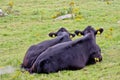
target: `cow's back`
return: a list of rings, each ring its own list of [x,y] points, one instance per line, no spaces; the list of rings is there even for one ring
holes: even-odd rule
[[[36,45],[32,45],[27,51],[22,64],[21,67],[26,68],[30,68],[33,64],[39,55],[43,52],[48,48],[56,44],[68,41],[71,41],[71,39],[65,35],[66,36],[59,36],[56,38],[51,40],[47,40],[43,42],[39,43]]]

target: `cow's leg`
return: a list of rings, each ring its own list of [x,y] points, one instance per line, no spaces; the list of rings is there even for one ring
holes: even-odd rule
[[[43,73],[47,73],[48,75],[48,73],[57,72],[57,67],[53,62],[49,60],[45,60],[43,63],[42,71]]]
[[[69,67],[70,70],[78,70],[84,68],[86,66],[83,64],[71,64]]]

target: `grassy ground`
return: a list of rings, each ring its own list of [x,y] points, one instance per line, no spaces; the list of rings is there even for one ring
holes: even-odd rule
[[[0,68],[8,66],[11,66],[15,68],[14,72],[10,74],[6,74],[0,75],[0,80],[89,80],[87,79],[94,80],[119,80],[120,78],[120,0],[108,0],[107,2],[102,0],[74,0],[76,7],[78,7],[83,17],[79,20],[73,19],[57,21],[53,21],[52,17],[56,10],[66,8],[64,7],[68,8],[71,1],[72,0],[20,0],[13,0],[14,2],[13,9],[14,11],[18,10],[19,15],[16,15],[16,13],[12,13],[5,17],[0,17]],[[78,30],[76,29],[83,30],[87,25],[91,25],[95,28],[103,27],[104,28],[104,32],[101,36],[97,36],[97,42],[100,46],[102,50],[103,56],[103,62],[99,63],[95,65],[88,66],[81,70],[73,71],[61,71],[57,73],[53,73],[48,75],[44,74],[34,74],[32,75],[27,72],[21,72],[20,69],[20,64],[21,64],[24,57],[25,53],[29,46],[45,40],[50,39],[47,34],[52,31],[56,31],[58,29],[62,26],[66,27],[70,32],[74,32],[74,30]],[[9,0],[0,0],[0,8],[4,9],[5,10],[8,6]]]

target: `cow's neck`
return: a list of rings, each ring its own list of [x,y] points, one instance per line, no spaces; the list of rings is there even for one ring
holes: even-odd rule
[[[89,42],[96,43],[96,39],[95,36],[91,36],[93,37],[89,40],[91,41]]]
[[[78,39],[72,42],[72,44],[71,44],[73,47],[77,45],[83,45],[82,49],[83,48],[84,51],[84,46],[87,50],[86,49],[84,53],[86,54],[83,54],[83,58],[86,64],[88,60],[91,53],[90,51],[95,50],[92,48],[96,47],[93,45],[96,44],[96,40],[94,35],[90,33],[87,34],[81,38]]]
[[[72,45],[81,44],[82,43],[91,42],[95,42],[96,44],[96,41],[95,36],[94,36],[90,33],[87,34],[81,38],[78,39],[73,42]]]

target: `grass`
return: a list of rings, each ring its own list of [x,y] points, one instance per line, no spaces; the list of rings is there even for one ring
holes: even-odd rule
[[[0,80],[89,80],[87,79],[94,80],[119,80],[120,76],[120,32],[120,23],[116,23],[120,20],[120,0],[109,0],[110,5],[106,2],[102,0],[72,0],[21,0],[13,0],[14,4],[13,6],[13,10],[18,10],[19,12],[19,16],[14,13],[12,13],[5,17],[0,17],[0,67],[12,66],[16,69],[13,73],[9,74],[4,74],[0,75]],[[27,72],[21,72],[20,68],[20,64],[21,64],[24,57],[25,53],[29,46],[51,38],[48,37],[48,33],[52,31],[56,31],[58,29],[62,26],[67,28],[70,32],[74,32],[74,30],[78,30],[76,29],[83,30],[87,25],[91,25],[95,28],[103,27],[104,31],[102,35],[98,35],[97,38],[97,42],[101,48],[102,50],[103,60],[101,63],[97,63],[96,65],[87,66],[83,69],[75,71],[61,71],[57,73],[52,73],[48,75],[46,74],[34,74],[32,75]],[[84,19],[79,20],[71,19],[67,20],[55,21],[52,18],[52,16],[56,10],[61,9],[65,7],[68,7],[71,1],[74,1],[76,6],[80,8],[80,11]],[[9,0],[0,0],[0,8],[4,9],[4,10],[8,7]],[[78,38],[77,36],[75,39]]]

